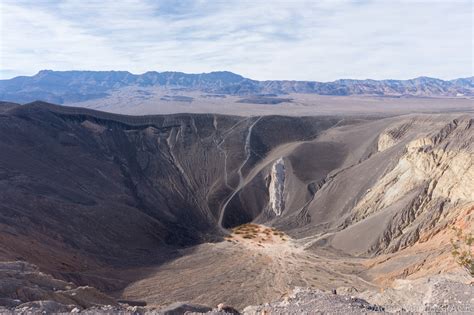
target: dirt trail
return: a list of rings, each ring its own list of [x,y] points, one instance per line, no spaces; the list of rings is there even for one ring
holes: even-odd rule
[[[244,178],[242,174],[242,169],[248,161],[251,155],[251,148],[250,143],[251,139],[252,131],[254,127],[262,117],[258,117],[249,127],[248,129],[244,147],[246,155],[246,159],[242,163],[236,172],[239,176],[239,182],[237,187],[232,193],[226,201],[222,207],[220,213],[218,221],[218,225],[223,228],[222,222],[226,208],[229,203],[234,197],[243,187],[245,183]],[[228,177],[227,172],[227,152],[223,151],[225,155],[225,182],[228,187],[227,180]]]

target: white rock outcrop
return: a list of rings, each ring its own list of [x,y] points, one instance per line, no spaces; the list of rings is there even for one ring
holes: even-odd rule
[[[279,158],[279,159],[275,161],[273,165],[272,164],[271,175],[270,173],[271,179],[269,189],[269,203],[270,209],[276,214],[274,215],[280,216],[285,206],[284,190],[285,178],[285,164],[283,158]]]

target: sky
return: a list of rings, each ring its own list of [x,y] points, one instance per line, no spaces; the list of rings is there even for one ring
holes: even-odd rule
[[[230,0],[158,0],[67,0],[61,1],[39,0],[0,0],[0,78],[5,79],[20,75],[32,75],[43,69],[62,70],[127,70],[136,74],[148,71],[177,71],[196,73],[227,70],[258,80],[280,79],[330,81],[342,78],[365,79],[406,79],[423,76],[451,79],[473,75],[473,5],[471,0],[354,0],[288,1]]]

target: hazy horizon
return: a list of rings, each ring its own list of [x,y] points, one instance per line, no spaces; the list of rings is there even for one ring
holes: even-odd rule
[[[302,81],[326,83],[332,82],[340,80],[351,80],[362,81],[366,80],[383,81],[388,81],[392,80],[397,81],[405,81],[412,80],[420,78],[427,78],[446,81],[450,81],[458,79],[468,79],[473,77],[473,75],[461,77],[456,77],[444,79],[440,78],[423,75],[416,77],[404,79],[383,78],[379,79],[367,78],[352,78],[344,77],[329,81],[305,80],[279,79],[272,79],[260,80],[237,73],[232,71],[226,70],[218,70],[206,72],[190,72],[184,71],[162,70],[164,71],[156,70],[150,70],[142,72],[135,72],[127,70],[118,69],[102,70],[74,69],[65,70],[43,69],[31,74],[26,74],[10,77],[4,78],[0,78],[0,80],[8,80],[23,76],[30,77],[34,76],[38,74],[43,71],[64,72],[127,72],[133,75],[142,75],[149,72],[165,73],[168,72],[183,73],[189,75],[193,75],[206,74],[220,72],[229,72],[234,74],[239,75],[247,79],[258,81]]]

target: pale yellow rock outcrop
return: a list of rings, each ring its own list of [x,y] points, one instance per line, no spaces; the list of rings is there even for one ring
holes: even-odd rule
[[[425,193],[429,199],[441,198],[449,203],[465,203],[474,201],[474,153],[472,149],[473,134],[469,120],[454,122],[442,128],[439,132],[410,141],[406,146],[405,154],[400,158],[396,166],[372,187],[354,208],[353,212],[358,219],[362,219],[376,212],[393,204],[415,189],[427,189]],[[395,141],[388,133],[384,133],[378,138],[379,151],[394,145]]]

